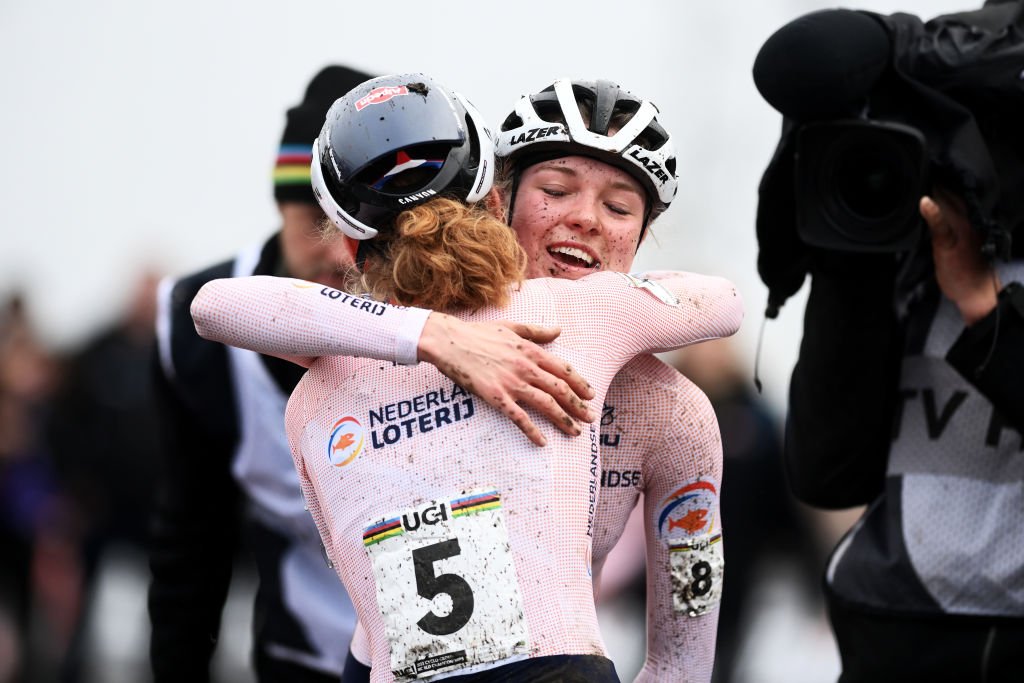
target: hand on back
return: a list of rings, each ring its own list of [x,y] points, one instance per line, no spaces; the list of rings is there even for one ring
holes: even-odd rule
[[[538,346],[558,338],[560,331],[557,327],[545,327],[508,321],[466,322],[451,316],[435,312],[430,315],[420,337],[419,360],[429,362],[449,378],[507,416],[535,444],[543,446],[546,441],[541,431],[524,410],[524,406],[537,410],[562,431],[577,436],[582,430],[577,421],[592,422],[597,418],[585,402],[595,395],[588,383],[571,366]]]

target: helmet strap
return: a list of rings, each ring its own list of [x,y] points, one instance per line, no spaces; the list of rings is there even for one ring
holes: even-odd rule
[[[519,180],[524,166],[517,165],[514,169],[512,175],[512,179],[509,194],[508,209],[506,213],[505,220],[506,224],[511,228],[512,221],[515,202],[519,185]]]

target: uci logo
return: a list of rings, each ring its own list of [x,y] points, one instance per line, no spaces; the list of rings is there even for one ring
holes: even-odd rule
[[[334,467],[342,467],[352,462],[361,451],[365,440],[365,431],[361,424],[354,417],[348,416],[337,421],[332,428],[331,434],[327,446],[327,454],[328,460]]]
[[[422,524],[429,525],[433,525],[439,522],[448,520],[447,508],[444,502],[436,505],[432,505],[422,510],[416,510],[409,514],[403,514],[402,519],[404,527],[406,531],[414,531],[419,528]]]

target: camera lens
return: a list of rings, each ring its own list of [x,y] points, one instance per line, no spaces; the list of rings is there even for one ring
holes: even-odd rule
[[[920,234],[920,218],[917,213],[917,204],[926,184],[927,161],[924,138],[920,131],[895,122],[850,119],[805,124],[799,131],[796,150],[797,230],[803,242],[814,246],[845,251],[896,252],[910,248]]]
[[[850,146],[836,161],[833,179],[837,199],[853,214],[866,221],[876,221],[884,219],[901,209],[906,203],[908,189],[907,162],[897,151],[878,147],[868,149]]]

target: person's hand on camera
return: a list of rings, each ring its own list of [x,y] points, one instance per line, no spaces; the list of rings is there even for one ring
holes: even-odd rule
[[[582,432],[577,420],[592,422],[597,418],[585,402],[595,395],[588,383],[565,362],[536,345],[557,339],[560,329],[505,321],[470,323],[436,312],[430,315],[420,337],[419,359],[430,363],[448,377],[504,414],[536,444],[543,446],[546,439],[521,406],[528,406],[537,410],[562,431],[574,436]]]
[[[997,274],[981,253],[981,237],[968,220],[962,199],[938,191],[934,197],[925,196],[920,200],[919,209],[930,231],[936,278],[943,294],[956,304],[965,322],[969,326],[983,318],[995,308],[1000,285]]]

